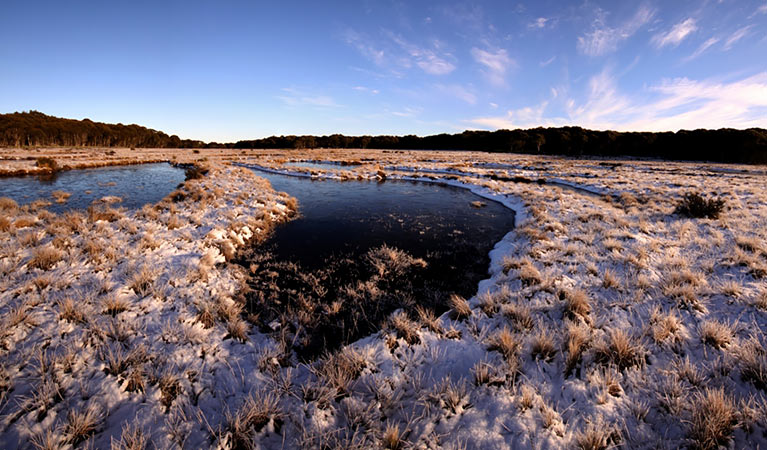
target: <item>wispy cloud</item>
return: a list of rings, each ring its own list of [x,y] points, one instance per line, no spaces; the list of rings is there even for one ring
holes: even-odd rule
[[[548,59],[549,60],[542,61],[539,63],[540,67],[545,67],[549,65],[555,61],[556,59],[556,55]]]
[[[729,50],[737,42],[746,36],[754,25],[748,25],[737,30],[725,41],[724,46],[724,50]]]
[[[433,41],[430,47],[416,45],[408,41],[401,36],[390,31],[384,30],[384,39],[374,40],[367,36],[352,30],[345,32],[344,38],[347,44],[355,48],[365,57],[380,67],[392,70],[401,69],[408,69],[415,66],[427,73],[433,75],[443,75],[451,73],[456,67],[453,62],[454,58],[451,54],[441,50],[442,44],[438,41]]]
[[[413,117],[421,113],[424,110],[421,108],[406,107],[401,111],[392,111],[391,114],[398,117]]]
[[[698,57],[708,50],[712,46],[718,42],[720,42],[718,38],[713,37],[708,39],[704,42],[690,55],[684,59],[685,62],[690,61]]]
[[[606,14],[599,8],[596,13],[597,17],[593,22],[591,30],[583,35],[578,37],[576,46],[579,52],[589,56],[600,56],[615,51],[620,43],[630,37],[651,20],[656,12],[643,4],[637,11],[632,18],[617,27],[613,27],[606,25],[605,20]]]
[[[438,84],[434,86],[434,87],[443,94],[451,96],[461,100],[467,103],[472,105],[476,104],[477,99],[475,94],[468,89],[460,85],[456,84],[445,85],[443,84]]]
[[[674,25],[668,32],[656,34],[652,39],[652,41],[657,48],[662,48],[669,45],[677,46],[687,37],[698,29],[694,18],[688,18]]]
[[[380,91],[376,89],[369,88],[364,86],[355,86],[351,88],[356,91],[369,93],[375,95],[379,93]]]
[[[453,57],[448,53],[439,54],[438,52],[441,45],[440,41],[434,41],[431,48],[418,46],[409,42],[400,36],[392,33],[386,33],[390,38],[394,42],[415,62],[415,64],[425,72],[434,75],[445,75],[455,70],[456,66],[447,59]]]
[[[366,37],[352,30],[347,30],[344,36],[346,43],[356,48],[362,55],[371,60],[378,65],[383,65],[386,59],[386,54],[383,49],[378,48],[371,44]]]
[[[552,19],[550,18],[543,17],[539,17],[526,26],[530,29],[542,29],[552,25],[553,23]]]
[[[590,93],[581,105],[572,99],[566,102],[566,115],[562,117],[548,117],[543,114],[546,104],[510,111],[505,116],[473,118],[469,123],[490,128],[526,128],[538,126],[576,125],[596,129],[609,129],[629,131],[662,131],[686,129],[731,127],[736,128],[763,127],[767,126],[764,112],[767,108],[767,71],[743,79],[727,82],[716,80],[691,80],[687,78],[670,79],[649,88],[640,96],[633,98],[619,92],[615,79],[606,69],[590,79]]]
[[[322,108],[336,108],[341,106],[331,97],[326,95],[318,95],[291,88],[283,88],[282,91],[284,94],[275,97],[284,102],[285,105],[295,107],[300,106],[304,106]]]
[[[505,77],[508,69],[514,65],[514,61],[508,55],[506,49],[499,49],[494,51],[484,50],[475,47],[471,49],[471,53],[475,61],[485,67],[483,71],[488,79],[492,84],[500,86],[505,84]]]

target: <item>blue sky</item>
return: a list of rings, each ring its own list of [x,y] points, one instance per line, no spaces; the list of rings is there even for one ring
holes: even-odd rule
[[[571,125],[597,129],[650,130],[767,126],[767,0],[675,1],[619,2],[611,1],[453,2],[387,1],[323,2],[155,1],[114,2],[73,0],[50,2],[5,0],[0,5],[0,113],[34,109],[57,116],[144,125],[186,138],[227,141],[284,134],[428,134],[466,130]]]

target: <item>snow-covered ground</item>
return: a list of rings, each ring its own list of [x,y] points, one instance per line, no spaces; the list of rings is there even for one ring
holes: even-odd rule
[[[402,311],[394,314],[383,330],[310,364],[297,364],[274,339],[249,325],[239,306],[246,273],[225,262],[250,235],[286,218],[293,203],[243,168],[218,168],[192,185],[180,203],[167,202],[111,222],[4,209],[0,221],[0,448],[58,445],[139,448],[137,441],[158,447],[223,448],[597,448],[758,447],[767,444],[767,337],[767,189],[762,168],[716,164],[585,160],[460,152],[321,151],[250,152],[226,158],[243,164],[337,179],[416,179],[462,186],[516,210],[518,225],[491,252],[490,274],[471,299],[452,298],[452,309],[441,317]],[[688,219],[673,212],[687,191],[723,197],[727,204],[719,219]],[[281,165],[289,160],[340,161],[370,161],[354,169],[338,165],[304,170]]]

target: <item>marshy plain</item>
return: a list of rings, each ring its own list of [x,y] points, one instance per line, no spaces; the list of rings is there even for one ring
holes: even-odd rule
[[[169,161],[183,165],[187,179],[158,202],[130,209],[107,197],[86,208],[53,213],[41,202],[0,201],[0,446],[7,448],[110,447],[301,448],[572,448],[758,447],[765,444],[767,369],[767,243],[766,173],[763,167],[669,161],[581,159],[473,152],[359,150],[75,149],[0,150],[0,172],[13,174],[50,172],[38,158],[51,158],[63,169]],[[425,291],[404,286],[429,262],[405,248],[378,246],[353,256],[365,276],[330,295],[301,271],[291,272],[298,285],[280,286],[289,272],[264,270],[266,243],[307,207],[288,193],[278,193],[261,174],[279,174],[338,183],[351,191],[359,183],[417,182],[467,191],[477,204],[464,206],[468,212],[498,203],[515,216],[488,252],[487,271],[471,292]],[[301,340],[329,329],[335,331],[306,352]],[[269,297],[270,275],[278,288],[297,291],[286,296]],[[346,333],[363,324],[367,334]],[[342,324],[342,329],[314,326]]]

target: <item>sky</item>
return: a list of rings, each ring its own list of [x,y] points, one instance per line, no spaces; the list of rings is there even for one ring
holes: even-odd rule
[[[571,125],[600,130],[657,131],[704,128],[767,128],[767,0],[671,1],[487,1],[479,2],[386,0],[247,2],[233,1],[28,1],[4,0],[0,3],[0,113],[36,110],[55,116],[118,123],[136,123],[185,138],[224,142],[286,134],[417,134],[455,133],[468,129],[524,128]]]

